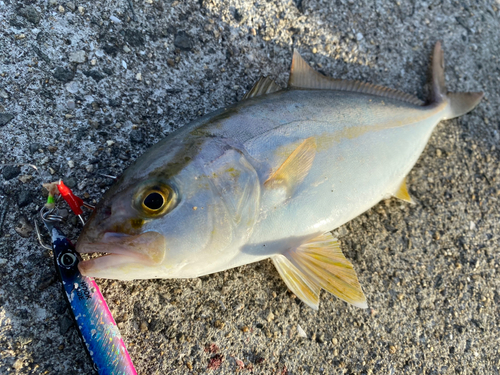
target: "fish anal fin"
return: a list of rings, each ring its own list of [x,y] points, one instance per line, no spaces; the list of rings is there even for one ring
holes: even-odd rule
[[[409,194],[407,188],[406,179],[403,179],[402,183],[400,184],[398,188],[392,195],[397,198],[406,202],[413,204],[415,204],[415,202]]]
[[[327,77],[314,70],[300,55],[296,50],[294,50],[288,85],[289,88],[304,89],[317,89],[343,91],[356,92],[399,100],[412,104],[420,106],[424,105],[424,102],[414,96],[397,90],[355,80],[343,80]]]
[[[275,188],[284,186],[287,190],[288,194],[291,194],[296,187],[302,182],[309,172],[312,166],[316,153],[316,142],[314,136],[306,139],[294,150],[277,170],[263,183],[266,188]]]
[[[251,98],[276,92],[281,90],[281,87],[278,85],[271,79],[267,77],[261,77],[254,85],[244,96],[242,99],[243,100]]]
[[[283,255],[274,255],[272,260],[281,277],[292,292],[306,304],[315,310],[318,310],[319,302],[319,295],[321,288],[308,278],[301,272]]]
[[[299,275],[306,285],[315,285],[333,294],[339,298],[355,306],[362,308],[367,308],[367,302],[352,265],[345,257],[342,253],[339,241],[328,232],[317,237],[303,244],[295,249],[291,249],[283,254],[295,267],[294,272]],[[286,278],[280,273],[289,287],[289,283]],[[299,277],[294,274],[294,278]],[[301,300],[301,296],[297,295]]]

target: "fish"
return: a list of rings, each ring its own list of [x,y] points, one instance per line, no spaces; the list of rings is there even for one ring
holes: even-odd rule
[[[352,264],[342,253],[341,245],[331,232],[391,196],[412,203],[405,180],[421,154],[438,122],[466,114],[480,102],[484,93],[448,93],[445,87],[443,49],[438,41],[432,55],[432,94],[427,104],[410,94],[368,83],[329,78],[312,69],[298,52],[294,50],[287,88],[283,89],[269,78],[261,78],[241,101],[206,115],[180,128],[153,146],[134,162],[104,195],[82,231],[76,246],[78,253],[97,253],[101,256],[78,263],[81,273],[88,276],[124,280],[160,278],[195,278],[270,258],[288,288],[307,305],[317,310],[322,289],[357,307],[367,308],[367,300]]]

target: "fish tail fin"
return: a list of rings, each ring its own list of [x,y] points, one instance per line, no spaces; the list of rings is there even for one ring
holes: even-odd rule
[[[445,86],[444,59],[443,51],[440,43],[438,40],[434,48],[432,59],[432,95],[431,99],[434,104],[447,101],[448,103],[444,116],[444,119],[451,119],[462,115],[472,110],[480,101],[484,95],[483,92],[453,93],[448,93]]]
[[[341,299],[355,306],[362,308],[367,308],[366,298],[362,290],[352,265],[342,253],[339,241],[329,233],[325,233],[311,240],[295,249],[291,249],[282,255],[276,255],[271,258],[281,276],[291,291],[306,304],[317,311],[319,303],[319,291],[324,289]]]

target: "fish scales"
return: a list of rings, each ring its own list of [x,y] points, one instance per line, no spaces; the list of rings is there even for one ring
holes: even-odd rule
[[[360,82],[335,80],[316,73],[295,51],[288,88],[282,91],[270,78],[262,78],[241,102],[207,115],[183,127],[155,145],[136,161],[104,196],[85,227],[77,245],[77,251],[84,253],[97,252],[109,254],[80,263],[80,271],[85,275],[126,280],[163,277],[174,278],[197,277],[265,259],[271,258],[287,286],[305,303],[316,310],[319,305],[319,292],[323,289],[356,306],[367,307],[367,301],[352,265],[342,254],[340,243],[329,232],[359,215],[382,200],[393,196],[412,203],[406,187],[405,178],[417,161],[437,124],[442,120],[456,117],[471,111],[482,99],[482,93],[448,93],[444,86],[443,55],[439,42],[433,53],[432,101],[426,106],[418,99],[398,91]]]

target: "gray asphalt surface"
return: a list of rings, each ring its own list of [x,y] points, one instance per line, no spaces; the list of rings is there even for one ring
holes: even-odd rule
[[[38,165],[46,181],[62,178],[85,200],[96,203],[111,182],[98,173],[120,174],[137,156],[168,133],[203,114],[237,101],[264,74],[285,85],[294,47],[316,68],[327,75],[381,84],[426,98],[429,56],[435,41],[443,40],[449,91],[485,91],[485,98],[474,111],[458,119],[441,123],[407,181],[416,206],[389,199],[334,232],[341,240],[344,253],[353,262],[371,306],[368,310],[355,309],[323,291],[318,313],[305,306],[290,293],[269,260],[193,280],[163,280],[128,282],[97,280],[118,323],[139,374],[251,374],[499,374],[500,362],[499,198],[500,6],[499,1],[379,1],[205,1],[126,0],[118,1],[0,0],[0,163],[32,163]],[[50,254],[38,245],[31,222],[44,200],[39,176],[29,167],[2,167],[0,181],[0,374],[93,374],[93,370],[67,310]],[[75,240],[81,228],[70,214],[64,230]]]

